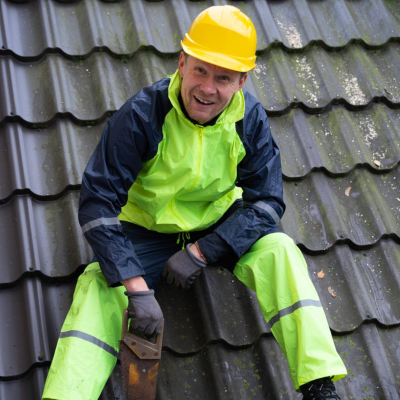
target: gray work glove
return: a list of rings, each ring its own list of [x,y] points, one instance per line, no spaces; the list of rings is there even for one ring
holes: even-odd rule
[[[190,286],[201,273],[203,269],[207,264],[202,260],[196,257],[189,249],[192,244],[188,244],[185,249],[178,252],[169,258],[163,270],[163,275],[167,280],[167,284],[174,284],[177,288],[189,289]]]
[[[154,290],[149,290],[147,291],[125,291],[125,294],[128,298],[128,314],[131,319],[130,327],[133,329],[143,333],[148,336],[152,336],[155,334],[160,334],[162,330],[163,320],[163,313],[157,301],[154,296]]]

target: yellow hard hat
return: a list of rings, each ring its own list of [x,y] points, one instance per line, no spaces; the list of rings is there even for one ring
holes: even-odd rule
[[[188,33],[186,33],[181,45],[185,53],[203,61],[228,69],[241,72],[246,72],[255,68],[256,50],[256,44],[257,40],[255,28],[251,20],[236,7],[227,5],[223,6],[213,6],[208,8],[199,14],[193,22]]]

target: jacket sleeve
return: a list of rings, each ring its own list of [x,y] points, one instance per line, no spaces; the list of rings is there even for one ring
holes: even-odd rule
[[[157,146],[149,144],[149,132],[154,132],[154,121],[151,117],[151,99],[144,93],[140,92],[131,99],[107,122],[103,135],[86,168],[83,175],[80,195],[79,210],[79,222],[86,238],[93,250],[109,286],[119,286],[121,280],[145,274],[141,264],[128,237],[123,233],[118,217],[122,207],[126,204],[128,197],[128,192],[142,167],[142,163],[153,156],[152,149]]]
[[[238,166],[237,171],[237,185],[243,189],[243,208],[238,209],[211,234],[199,240],[199,244],[206,258],[208,253],[212,258],[211,262],[216,262],[228,252],[228,246],[238,259],[260,238],[271,233],[280,231],[277,225],[283,215],[285,208],[283,197],[282,171],[279,148],[272,136],[267,115],[259,102],[244,116],[242,139],[246,152],[245,156]],[[218,248],[213,248],[213,243],[218,243]],[[251,98],[249,102],[254,104],[255,99]],[[223,247],[222,240],[227,244]]]

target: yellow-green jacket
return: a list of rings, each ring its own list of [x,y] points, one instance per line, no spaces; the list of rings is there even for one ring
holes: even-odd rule
[[[179,233],[205,229],[214,224],[236,200],[243,196],[244,206],[239,209],[212,234],[227,243],[238,258],[247,251],[256,240],[267,234],[278,231],[276,225],[284,213],[280,152],[271,134],[267,117],[260,103],[244,89],[235,94],[227,107],[220,115],[214,125],[203,126],[192,123],[181,109],[179,98],[181,79],[177,72],[170,78],[166,78],[140,91],[124,104],[120,110],[108,121],[102,138],[88,164],[83,176],[80,199],[79,220],[86,237],[94,251],[109,285],[118,285],[121,280],[145,274],[130,242],[121,229],[120,221],[127,221],[161,233]]]

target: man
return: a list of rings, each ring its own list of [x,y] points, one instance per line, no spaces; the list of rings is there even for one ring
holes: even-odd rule
[[[267,117],[260,103],[242,88],[247,78],[247,72],[255,67],[256,32],[249,18],[233,6],[215,6],[205,10],[196,18],[181,44],[183,48],[176,73],[136,93],[108,122],[102,138],[83,175],[79,214],[82,229],[96,256],[79,279],[71,308],[64,324],[44,391],[43,399],[97,399],[115,364],[121,330],[122,311],[127,303],[132,327],[147,334],[160,333],[163,314],[153,294],[162,273],[170,284],[187,289],[206,266],[217,263],[228,267],[245,284],[255,291],[264,316],[287,358],[295,389],[303,392],[304,399],[339,399],[332,382],[346,375],[346,370],[335,349],[326,319],[316,292],[309,278],[304,258],[292,240],[276,228],[284,209],[280,152],[271,134]]]

